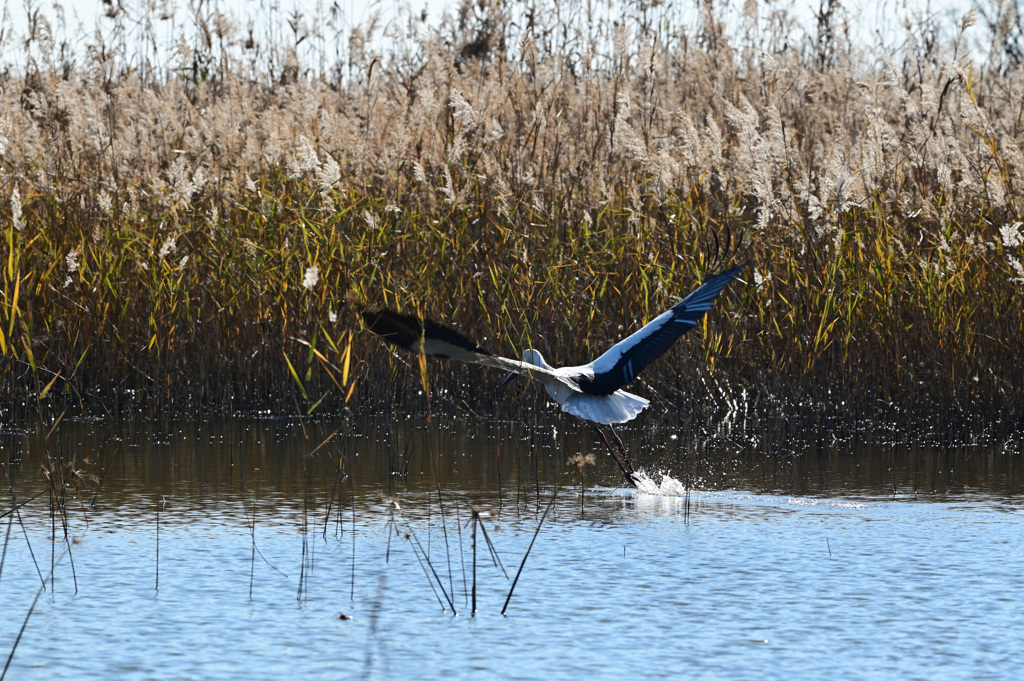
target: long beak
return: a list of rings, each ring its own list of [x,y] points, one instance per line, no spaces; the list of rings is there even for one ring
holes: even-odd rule
[[[503,387],[509,383],[519,375],[512,371],[500,385],[499,388]]]

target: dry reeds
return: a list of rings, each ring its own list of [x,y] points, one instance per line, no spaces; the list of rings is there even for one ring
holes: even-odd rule
[[[110,45],[93,38],[81,62],[64,60],[61,39],[28,36],[23,67],[0,74],[0,292],[0,401],[23,416],[53,402],[121,411],[335,410],[344,405],[419,409],[420,367],[405,365],[358,332],[347,297],[427,313],[508,354],[535,344],[557,363],[589,358],[672,303],[738,244],[756,263],[749,286],[736,286],[699,334],[647,378],[649,391],[670,392],[685,409],[727,407],[744,392],[757,409],[859,405],[980,412],[1011,422],[1021,414],[1024,258],[1019,191],[1024,184],[1021,106],[1024,74],[1015,60],[1013,21],[986,19],[998,49],[978,60],[963,46],[973,14],[944,36],[937,26],[909,27],[903,49],[864,53],[846,35],[837,3],[823,4],[815,35],[794,33],[790,19],[749,14],[731,36],[707,1],[697,28],[687,28],[672,8],[633,4],[617,23],[599,9],[566,20],[560,2],[522,6],[483,2],[434,28],[414,18],[392,23],[385,39],[376,27],[292,22],[294,34],[247,35],[215,15],[190,14],[176,66],[154,62],[156,53],[112,29]],[[468,400],[493,399],[468,368],[454,367],[432,382],[433,392],[458,387]],[[699,381],[720,387],[711,397],[685,398]]]

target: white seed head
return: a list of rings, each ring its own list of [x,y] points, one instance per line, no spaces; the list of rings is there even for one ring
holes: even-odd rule
[[[321,168],[313,145],[304,135],[300,135],[295,149],[293,157],[289,159],[288,164],[291,177],[297,177],[308,171],[317,171]]]
[[[312,290],[317,284],[319,280],[319,267],[316,265],[312,265],[305,270],[302,285],[306,290]]]
[[[334,158],[328,155],[322,166],[316,169],[316,178],[320,188],[321,193],[328,193],[340,179],[340,169],[339,165]]]
[[[1001,227],[1000,232],[1004,246],[1011,248],[1019,246],[1024,242],[1020,230],[1022,223],[1018,221],[1012,224]]]
[[[167,238],[162,245],[159,251],[159,258],[166,258],[167,256],[176,252],[177,247],[176,242],[176,236],[172,235],[167,237]]]
[[[24,227],[25,224],[23,220],[21,196],[17,186],[12,190],[10,201],[11,205],[12,219],[13,224],[16,230],[21,231]]]
[[[73,273],[77,271],[80,265],[79,261],[80,251],[80,247],[66,253],[65,259],[67,264],[68,272]]]
[[[109,194],[105,191],[101,191],[97,198],[97,204],[102,213],[109,216],[112,208],[112,200]]]

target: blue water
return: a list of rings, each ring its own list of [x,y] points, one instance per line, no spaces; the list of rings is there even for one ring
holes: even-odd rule
[[[788,495],[753,489],[697,489],[674,497],[616,488],[614,474],[580,487],[572,473],[517,481],[510,469],[501,489],[472,472],[466,484],[441,486],[442,512],[435,481],[363,475],[363,483],[342,485],[341,504],[325,523],[334,478],[311,468],[293,439],[261,435],[259,452],[243,462],[237,449],[198,461],[195,436],[135,454],[126,443],[105,477],[94,507],[70,494],[66,503],[70,556],[58,520],[55,544],[45,497],[21,508],[22,523],[8,515],[0,525],[7,549],[0,581],[0,660],[5,661],[44,576],[46,584],[7,671],[7,679],[105,679],[564,678],[679,677],[706,679],[878,678],[1020,679],[1024,646],[1024,498],[1012,493],[972,490],[934,494]],[[471,617],[468,588],[472,585],[470,507],[492,506],[495,516],[482,519],[509,576],[513,578],[556,486],[559,496],[542,525],[507,611],[500,613],[511,583],[493,563],[478,533],[477,564],[478,613]],[[413,533],[454,601],[456,617],[417,557]],[[28,482],[16,492],[22,501],[34,487]],[[226,447],[202,438],[202,449]],[[238,468],[250,471],[243,485]]]

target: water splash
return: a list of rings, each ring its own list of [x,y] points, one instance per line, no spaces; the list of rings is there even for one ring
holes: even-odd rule
[[[683,483],[664,472],[660,472],[656,474],[661,476],[660,484],[642,468],[635,472],[634,478],[637,494],[664,496],[683,496],[687,491]]]

